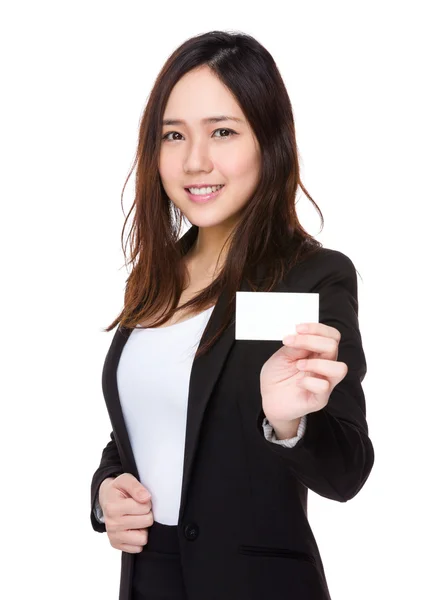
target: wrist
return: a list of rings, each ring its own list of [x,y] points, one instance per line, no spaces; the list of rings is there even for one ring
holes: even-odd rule
[[[301,421],[301,417],[290,421],[274,421],[268,420],[275,432],[276,436],[278,440],[289,439],[297,436],[298,429]]]

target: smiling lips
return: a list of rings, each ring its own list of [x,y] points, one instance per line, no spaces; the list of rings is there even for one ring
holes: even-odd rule
[[[216,187],[225,184],[211,184],[203,182],[199,183],[191,184],[189,186],[185,186],[185,189],[199,188]]]
[[[223,188],[224,186],[223,184],[220,188],[215,191],[210,193],[197,193],[195,194],[190,192],[188,188],[185,189],[189,197],[193,202],[200,203],[204,203],[217,197]],[[212,187],[211,185],[206,187]]]
[[[218,188],[223,187],[224,184],[212,184],[214,185],[196,184],[198,185],[193,185],[185,187],[184,189],[189,190],[194,190],[198,193],[199,191],[204,194],[203,190],[206,190],[210,188],[213,192],[217,190],[215,189]]]

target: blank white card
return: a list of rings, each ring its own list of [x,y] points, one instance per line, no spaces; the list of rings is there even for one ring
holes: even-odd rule
[[[285,335],[297,333],[295,329],[296,325],[302,323],[319,322],[319,293],[273,292],[248,292],[236,291],[236,300],[235,339],[244,340],[283,340]]]

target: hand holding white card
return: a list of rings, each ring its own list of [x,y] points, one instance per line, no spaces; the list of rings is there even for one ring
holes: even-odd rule
[[[300,323],[319,322],[319,293],[273,292],[248,292],[236,291],[236,308],[235,339],[244,340],[282,340],[288,334],[296,335],[295,326]]]

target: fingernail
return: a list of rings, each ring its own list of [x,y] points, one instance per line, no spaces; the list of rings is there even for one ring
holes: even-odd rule
[[[296,331],[299,332],[306,332],[308,331],[308,327],[307,324],[300,324],[296,326]]]

